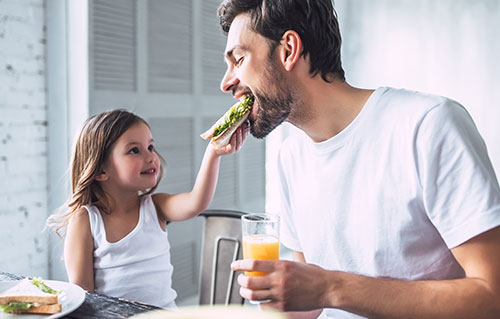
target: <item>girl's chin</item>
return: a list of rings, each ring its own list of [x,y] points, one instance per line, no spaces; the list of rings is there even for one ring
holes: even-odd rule
[[[152,188],[157,185],[157,181],[156,178],[153,182],[152,180],[151,183],[144,183],[143,186],[144,189],[148,190]]]
[[[152,186],[148,187],[147,187],[143,189],[139,190],[139,192],[143,194],[146,193],[152,189],[155,185]]]

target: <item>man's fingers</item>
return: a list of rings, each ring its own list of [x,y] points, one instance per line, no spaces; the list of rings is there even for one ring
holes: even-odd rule
[[[240,274],[237,279],[239,285],[246,288],[251,289],[266,289],[271,288],[271,284],[269,278],[265,276],[247,276],[243,274]]]
[[[255,301],[262,300],[268,300],[270,297],[270,291],[266,289],[258,290],[254,290],[248,289],[244,287],[240,287],[240,294],[243,298],[251,300],[257,300]]]
[[[266,272],[268,273],[273,271],[274,270],[274,266],[275,260],[263,260],[249,259],[245,259],[243,260],[239,260],[235,261],[231,264],[231,268],[236,271],[257,271]]]

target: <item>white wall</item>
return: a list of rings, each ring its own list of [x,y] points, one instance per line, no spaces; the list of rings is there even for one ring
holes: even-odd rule
[[[458,101],[468,109],[485,141],[497,175],[500,176],[500,79],[500,0],[421,0],[417,1],[403,0],[337,0],[338,14],[340,19],[344,43],[343,54],[344,65],[348,82],[356,86],[371,88],[384,85],[407,88],[446,96]]]
[[[47,111],[45,85],[45,57],[44,0],[1,0],[0,5],[0,244],[0,270],[23,275],[48,276],[47,250],[47,237],[41,233],[47,216]]]

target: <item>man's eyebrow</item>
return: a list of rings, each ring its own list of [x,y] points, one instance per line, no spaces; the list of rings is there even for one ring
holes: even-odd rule
[[[238,50],[238,49],[242,50],[246,49],[242,46],[240,45],[235,45],[233,48],[227,51],[226,50],[225,57],[226,59],[230,59],[233,55],[234,50]]]

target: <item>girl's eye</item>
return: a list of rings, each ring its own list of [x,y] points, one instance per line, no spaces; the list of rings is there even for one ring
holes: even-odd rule
[[[138,154],[139,152],[139,148],[137,147],[132,147],[134,148],[130,149],[128,153],[131,154]]]
[[[154,146],[153,145],[149,145],[148,148],[148,149],[150,152],[154,151]]]

